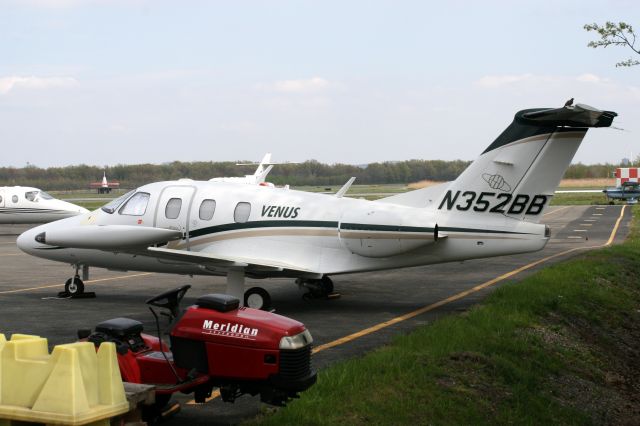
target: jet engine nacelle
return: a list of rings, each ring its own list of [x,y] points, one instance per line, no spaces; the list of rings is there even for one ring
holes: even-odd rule
[[[438,237],[437,225],[429,227],[424,227],[397,225],[403,223],[403,219],[400,215],[387,211],[371,211],[364,214],[347,212],[342,217],[339,229],[340,242],[353,253],[366,257],[378,258],[389,257],[405,253],[435,242]]]

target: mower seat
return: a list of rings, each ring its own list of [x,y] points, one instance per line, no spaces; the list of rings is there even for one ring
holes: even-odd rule
[[[120,338],[128,336],[140,334],[143,330],[143,324],[139,321],[127,318],[121,318],[112,319],[102,322],[96,326],[96,332],[104,333],[111,336]]]
[[[198,306],[201,308],[214,310],[220,312],[228,312],[239,308],[239,299],[235,297],[229,295],[223,294],[208,294],[202,296],[197,299],[196,304]]]

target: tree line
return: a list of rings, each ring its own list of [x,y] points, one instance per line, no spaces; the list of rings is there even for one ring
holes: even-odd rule
[[[109,180],[120,182],[123,188],[134,188],[150,182],[183,178],[190,178],[196,180],[206,180],[214,177],[231,176],[241,176],[254,173],[254,166],[239,166],[232,162],[176,162],[162,164],[148,164],[105,166],[78,165],[63,167],[40,168],[32,165],[22,168],[6,167],[0,168],[0,186],[32,186],[46,190],[75,190],[88,188],[90,182],[100,181],[105,170]],[[268,176],[268,181],[278,185],[288,184],[294,186],[318,186],[341,185],[352,176],[357,176],[356,184],[406,184],[423,180],[446,181],[455,179],[472,162],[459,160],[450,161],[436,160],[412,160],[393,162],[372,163],[365,166],[359,166],[344,164],[326,164],[313,160],[297,164],[286,164],[276,165]],[[610,164],[587,165],[578,163],[570,166],[565,175],[566,178],[602,178],[611,177],[612,173],[618,165]]]

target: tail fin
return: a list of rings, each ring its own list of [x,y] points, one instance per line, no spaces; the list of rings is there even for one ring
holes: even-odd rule
[[[269,165],[259,174],[254,174],[255,180],[257,184],[261,184],[265,182],[267,176],[274,166],[273,165]]]
[[[271,161],[271,153],[266,153],[262,160],[259,164],[255,172],[254,171],[254,176],[258,177],[264,174],[265,177],[266,177],[266,173],[265,175],[264,173],[265,169],[266,166],[270,165]]]
[[[464,214],[496,213],[523,220],[538,222],[579,146],[590,127],[609,127],[617,113],[609,111],[601,111],[585,105],[579,105],[553,109],[529,109],[518,112],[509,127],[454,181],[434,200],[436,209]]]

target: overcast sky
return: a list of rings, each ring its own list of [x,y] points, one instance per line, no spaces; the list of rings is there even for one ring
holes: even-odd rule
[[[360,163],[413,159],[475,159],[509,123],[517,110],[532,107],[560,107],[568,99],[620,113],[614,125],[625,130],[591,129],[573,162],[613,162],[640,153],[640,68],[615,68],[614,63],[631,57],[631,50],[619,48],[591,49],[585,45],[596,36],[583,30],[584,23],[624,20],[640,29],[639,1],[422,1],[300,1],[0,0],[0,166],[24,166],[28,163],[43,167],[79,164],[105,165],[183,161],[259,160],[269,150],[275,160]]]

